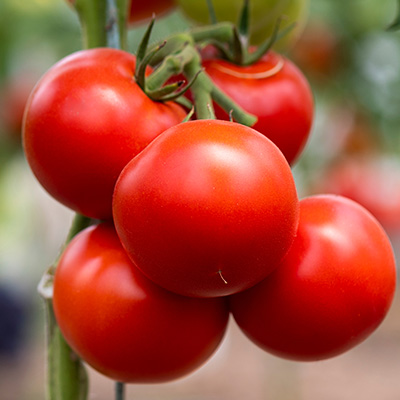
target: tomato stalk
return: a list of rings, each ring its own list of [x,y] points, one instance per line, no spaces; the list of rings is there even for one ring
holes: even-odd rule
[[[40,294],[44,300],[46,311],[47,343],[47,384],[46,391],[48,400],[86,400],[88,391],[88,382],[86,370],[82,362],[65,341],[56,322],[52,302],[54,273],[57,265],[57,260],[43,276],[38,288]],[[91,219],[78,214],[75,217],[69,233],[65,241],[65,245],[79,232],[91,224]]]
[[[127,18],[128,8],[130,4],[130,0],[76,0],[75,7],[78,13],[81,25],[83,42],[83,48],[108,47],[120,48],[125,49],[127,44]]]
[[[156,69],[149,77],[146,77],[145,90],[154,90],[173,76],[182,73],[189,82],[193,96],[196,115],[198,119],[215,119],[215,115],[213,105],[213,100],[221,106],[226,111],[233,114],[234,119],[238,122],[251,127],[256,121],[256,117],[246,112],[237,104],[219,89],[215,85],[203,69],[201,56],[195,45],[195,41],[190,33],[178,33],[168,38],[165,42],[157,44],[148,50],[148,53],[152,55],[149,61]],[[221,31],[224,31],[224,38],[226,33],[226,24],[223,24]]]
[[[115,385],[115,400],[124,400],[125,396],[125,384],[121,382],[116,382]]]

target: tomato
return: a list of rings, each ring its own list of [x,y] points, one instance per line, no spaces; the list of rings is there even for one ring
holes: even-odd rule
[[[148,1],[138,0],[132,0],[130,5],[129,22],[132,23],[140,23],[147,20],[152,17],[153,13],[159,16],[173,9],[174,5],[174,0],[152,0]]]
[[[312,126],[314,105],[312,92],[308,81],[297,67],[288,59],[274,52],[268,52],[261,60],[250,66],[239,66],[220,59],[210,59],[203,62],[206,71],[216,85],[221,88],[224,92],[247,111],[257,116],[259,121],[252,127],[262,133],[274,142],[284,154],[289,163],[293,163],[302,151],[307,141]],[[229,119],[228,114],[216,105],[216,113],[218,119]]]
[[[340,65],[342,54],[340,46],[340,37],[334,27],[324,20],[315,18],[314,20],[309,21],[301,37],[291,52],[291,56],[302,69],[307,73],[317,78],[331,78]]]
[[[139,383],[162,382],[178,378],[191,372],[204,363],[215,351],[223,338],[229,315],[225,299],[203,299],[185,298],[167,291],[155,285],[141,274],[125,253],[111,224],[101,224],[86,229],[77,235],[68,246],[61,257],[54,279],[54,309],[57,321],[66,340],[77,354],[98,371],[114,380]]]
[[[113,201],[113,212],[115,225],[120,238],[129,255],[142,272],[160,286],[183,295],[203,297],[223,296],[243,290],[257,283],[272,271],[288,249],[293,240],[298,220],[298,199],[291,170],[279,149],[269,140],[255,130],[233,122],[213,120],[196,120],[177,125],[166,131],[125,167],[116,184]]]
[[[278,48],[284,48],[291,47],[297,40],[304,28],[308,14],[309,0],[252,0],[250,3],[250,31],[251,35],[250,39],[252,44],[259,44],[264,41],[271,35],[275,27],[278,18],[283,17],[281,26],[282,28],[296,22],[296,27],[287,35],[277,43]],[[209,14],[206,0],[178,0],[177,3],[179,7],[187,17],[196,23],[205,24],[209,23]],[[213,0],[213,3],[218,21],[229,21],[237,24],[243,4],[243,0]]]
[[[8,80],[0,89],[0,126],[4,132],[10,135],[10,138],[20,141],[21,137],[21,131],[24,109],[30,93],[34,87],[35,79],[29,75],[25,74],[23,75],[19,75]]]
[[[163,103],[153,101],[145,95],[133,78],[135,67],[135,56],[123,51],[109,48],[98,48],[78,52],[67,57],[55,65],[42,77],[31,95],[25,112],[23,137],[26,156],[32,170],[43,187],[57,200],[68,207],[87,216],[102,219],[110,218],[112,194],[115,182],[120,172],[127,162],[164,130],[182,121],[187,113],[176,103]]]
[[[278,268],[260,284],[231,298],[231,309],[236,322],[250,339],[264,350],[280,357],[296,360],[308,361],[324,359],[338,355],[360,343],[376,329],[385,317],[393,299],[396,282],[395,260],[389,239],[375,218],[359,204],[343,197],[330,195],[322,195],[302,199],[300,203],[300,219],[297,235],[289,251]]]
[[[400,226],[400,163],[397,157],[389,157],[385,155],[367,154],[365,155],[352,156],[340,160],[321,173],[316,182],[312,186],[311,190],[314,192],[324,192],[336,194],[348,197],[356,201],[365,207],[373,214],[389,233],[399,232]]]

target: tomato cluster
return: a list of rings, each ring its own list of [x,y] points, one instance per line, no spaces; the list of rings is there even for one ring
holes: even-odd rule
[[[359,343],[375,330],[387,313],[394,294],[396,277],[394,257],[388,237],[374,217],[357,203],[338,196],[313,196],[299,201],[290,165],[298,156],[306,143],[313,117],[313,100],[307,81],[290,60],[271,52],[251,66],[237,66],[216,58],[204,60],[205,70],[211,81],[245,109],[259,118],[253,128],[228,120],[216,104],[218,119],[200,119],[184,122],[186,110],[173,101],[161,102],[150,99],[135,80],[136,57],[124,51],[107,48],[79,51],[59,62],[44,75],[30,96],[24,118],[24,147],[27,159],[35,175],[46,190],[64,205],[98,221],[74,237],[62,254],[54,278],[54,310],[61,331],[72,348],[94,368],[113,379],[125,382],[160,382],[177,378],[194,370],[208,359],[222,341],[230,312],[247,336],[263,349],[279,356],[299,360],[317,360],[340,354]]]

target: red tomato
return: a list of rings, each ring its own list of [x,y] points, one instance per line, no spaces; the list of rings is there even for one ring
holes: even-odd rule
[[[41,184],[52,196],[65,205],[80,213],[91,217],[103,219],[111,218],[111,201],[114,184],[120,172],[127,162],[164,130],[184,120],[186,113],[178,104],[156,102],[147,97],[133,79],[135,67],[135,56],[123,51],[107,48],[99,48],[78,52],[65,58],[48,71],[39,82],[30,97],[25,114],[24,125],[24,144],[26,156],[32,170]]]
[[[259,346],[270,353],[285,358],[305,361],[325,359],[342,353],[360,343],[374,331],[385,317],[393,299],[396,282],[395,260],[389,239],[375,218],[359,204],[342,197],[330,195],[321,195],[300,200],[300,220],[297,235],[292,246],[279,267],[259,285],[232,297],[231,307],[234,318],[247,336]]]
[[[273,52],[268,52],[261,60],[250,66],[239,66],[220,59],[205,60],[203,64],[207,73],[218,87],[247,111],[258,117],[258,121],[253,127],[273,141],[284,154],[290,164],[294,162],[304,148],[311,129],[313,118],[313,96],[309,84],[299,69],[289,60]],[[216,105],[216,114],[218,119],[229,119],[228,114]]]
[[[304,31],[299,40],[293,48],[291,52],[291,56],[302,69],[317,78],[326,78],[331,77],[339,65],[342,54],[340,50],[339,36],[336,30],[325,20],[313,19],[308,22]]]
[[[228,319],[228,309],[225,299],[202,299],[186,298],[167,291],[155,285],[141,274],[128,258],[119,241],[114,229],[111,225],[102,224],[87,229],[78,234],[68,246],[60,259],[54,279],[54,309],[58,324],[66,340],[79,356],[95,369],[114,380],[141,383],[160,382],[178,378],[191,372],[204,363],[214,352],[223,338]]]
[[[396,158],[392,158],[382,155],[362,155],[357,157],[353,156],[340,160],[323,172],[318,181],[313,186],[312,192],[326,192],[341,195],[350,198],[359,203],[369,210],[388,231],[393,232],[400,230],[400,161]]]
[[[285,254],[293,240],[298,220],[298,199],[292,174],[289,166],[279,150],[272,142],[251,128],[233,122],[212,120],[197,120],[175,126],[166,131],[126,166],[117,182],[114,194],[113,212],[116,229],[125,248],[141,271],[156,283],[172,291],[189,296],[210,297],[231,294],[250,287],[270,273]]]
[[[21,130],[24,111],[26,103],[36,81],[34,77],[26,74],[22,74],[8,80],[0,89],[0,128],[5,133],[9,134],[11,138],[16,139],[20,142],[21,136]]]
[[[147,20],[151,18],[154,13],[157,17],[173,9],[174,7],[174,0],[150,0],[145,1],[141,0],[132,0],[130,6],[129,23],[140,23]]]

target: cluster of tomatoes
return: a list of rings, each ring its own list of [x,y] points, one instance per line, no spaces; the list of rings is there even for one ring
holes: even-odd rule
[[[59,326],[69,345],[91,366],[113,379],[125,382],[159,382],[177,378],[194,370],[208,359],[222,342],[230,313],[245,334],[264,350],[286,358],[298,360],[317,360],[340,354],[365,339],[381,322],[389,309],[395,289],[395,263],[390,243],[382,227],[365,209],[353,201],[329,195],[314,196],[299,200],[290,167],[305,145],[313,118],[313,100],[307,81],[292,62],[272,51],[251,66],[238,66],[217,58],[204,60],[205,71],[217,85],[246,110],[259,118],[252,128],[225,119],[226,115],[216,107],[218,118],[183,122],[187,111],[175,102],[157,102],[147,97],[134,80],[136,57],[122,50],[99,48],[77,52],[60,61],[44,75],[31,94],[24,117],[24,148],[29,164],[40,183],[54,198],[79,213],[94,219],[96,223],[76,235],[63,252],[55,272],[53,305]]]

